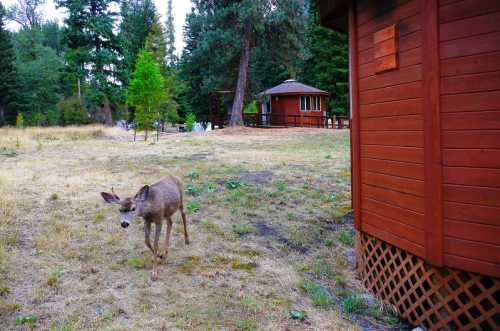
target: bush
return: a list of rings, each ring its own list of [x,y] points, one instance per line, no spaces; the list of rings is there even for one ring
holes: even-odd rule
[[[19,112],[16,119],[16,127],[21,128],[25,127],[24,126],[24,117],[22,112]]]
[[[78,98],[77,96],[73,96],[59,102],[56,106],[59,113],[60,119],[60,124],[65,125],[81,125],[89,123],[89,119],[87,111],[85,107]]]
[[[244,114],[254,114],[258,113],[258,110],[256,101],[254,101],[250,103],[244,108]]]
[[[195,115],[192,113],[188,113],[190,114],[187,114],[185,122],[186,128],[190,133],[193,130],[196,119]]]

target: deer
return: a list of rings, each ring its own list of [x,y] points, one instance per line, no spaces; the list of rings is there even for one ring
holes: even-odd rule
[[[170,175],[153,184],[144,186],[136,193],[134,197],[129,197],[122,199],[115,193],[113,188],[108,192],[101,192],[102,197],[106,203],[119,205],[120,226],[125,229],[130,225],[135,216],[142,217],[144,221],[145,244],[149,249],[153,255],[153,268],[151,277],[154,281],[158,279],[158,259],[161,259],[168,254],[172,225],[172,216],[179,210],[182,217],[184,232],[184,240],[186,245],[190,244],[189,236],[187,231],[186,216],[184,211],[183,196],[183,183],[177,176]],[[166,233],[164,255],[159,251],[159,240],[164,219],[166,220],[167,228]],[[153,222],[155,226],[154,244],[151,246],[150,235]]]

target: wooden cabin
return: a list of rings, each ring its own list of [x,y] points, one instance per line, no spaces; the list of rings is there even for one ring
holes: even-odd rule
[[[500,330],[500,0],[317,0],[321,25],[348,33],[350,46],[350,90],[351,94],[353,203],[357,233],[358,273],[366,287],[382,300],[389,302],[414,325],[422,325],[431,330]]]
[[[258,94],[259,100],[259,111],[258,115],[260,124],[266,126],[295,126],[318,127],[326,127],[326,112],[327,108],[326,99],[329,93],[321,90],[301,83],[293,79],[289,79],[278,85],[262,92]]]

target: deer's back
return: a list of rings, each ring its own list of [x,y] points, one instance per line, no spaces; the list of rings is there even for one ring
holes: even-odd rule
[[[155,183],[150,186],[150,193],[152,193],[152,206],[156,211],[164,214],[164,216],[169,216],[176,212],[182,205],[182,196],[183,186],[181,180],[173,175],[170,175]]]

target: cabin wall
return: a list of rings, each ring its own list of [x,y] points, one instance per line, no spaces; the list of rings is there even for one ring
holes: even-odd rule
[[[300,112],[300,96],[296,95],[280,95],[271,97],[271,125],[290,126],[301,126],[320,127],[324,127],[324,122],[318,117],[322,117],[325,110],[325,98],[322,96],[321,105],[321,111]],[[277,96],[278,100],[275,100]]]
[[[422,257],[426,256],[425,246],[424,215],[425,210],[424,195],[424,123],[422,93],[422,36],[420,6],[420,0],[386,2],[389,4],[373,6],[373,0],[357,1],[355,25],[355,47],[350,47],[357,54],[351,54],[351,63],[356,63],[352,57],[357,55],[357,65],[355,77],[357,88],[353,97],[357,98],[357,112],[353,110],[354,116],[359,117],[354,122],[358,121],[358,132],[352,133],[359,135],[359,160],[353,155],[354,162],[359,162],[358,168],[361,179],[356,190],[359,195],[359,229]],[[374,56],[374,33],[397,22],[396,36],[398,65],[397,69],[381,73],[375,73]]]
[[[379,2],[371,0],[358,0],[351,11],[350,30],[352,104],[353,128],[353,203],[357,217],[356,226],[360,230],[413,253],[438,266],[442,265],[499,277],[500,275],[500,0],[398,0]],[[396,23],[397,69],[375,73],[374,33]]]
[[[444,263],[449,266],[491,274],[500,276],[500,79],[500,0],[439,0],[440,55],[441,133],[442,144],[444,217]]]

